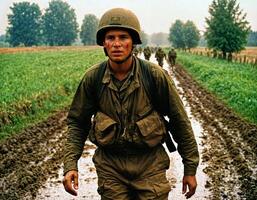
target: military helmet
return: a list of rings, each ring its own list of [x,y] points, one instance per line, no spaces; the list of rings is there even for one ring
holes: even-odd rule
[[[105,34],[109,29],[114,28],[122,28],[128,31],[130,34],[133,40],[133,44],[141,44],[140,31],[140,24],[138,19],[134,13],[129,10],[122,8],[113,8],[104,13],[99,22],[98,29],[96,35],[97,44],[101,46],[103,46],[103,42],[104,40]]]

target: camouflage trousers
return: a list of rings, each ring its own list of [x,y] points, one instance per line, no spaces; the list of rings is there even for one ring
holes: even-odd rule
[[[98,177],[98,192],[101,196],[101,200],[167,200],[169,192],[171,189],[170,185],[166,177],[166,171],[169,167],[170,160],[165,150],[162,145],[152,148],[149,152],[125,153],[116,153],[107,151],[101,148],[97,149],[93,157],[93,161],[95,165]]]

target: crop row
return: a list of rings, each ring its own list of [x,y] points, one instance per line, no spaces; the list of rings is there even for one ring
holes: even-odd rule
[[[103,59],[104,55],[101,49],[97,49],[89,50],[85,48],[84,50],[66,50],[48,51],[32,52],[8,54],[0,54],[0,68],[1,72],[0,81],[0,131],[2,135],[5,130],[6,132],[5,126],[12,126],[19,122],[25,116],[35,115],[45,109],[49,112],[52,108],[54,110],[60,105],[67,106],[70,102],[79,81],[87,68]],[[67,104],[63,103],[64,100]]]
[[[252,67],[250,64],[234,63],[219,59],[210,58],[205,56],[194,55],[187,53],[183,52],[179,52],[178,57],[178,62],[182,64],[193,76],[197,80],[208,90],[214,94],[220,99],[229,107],[231,108],[242,117],[253,123],[257,123],[257,81],[257,68]]]

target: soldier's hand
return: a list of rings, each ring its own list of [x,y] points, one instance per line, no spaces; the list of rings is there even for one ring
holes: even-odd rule
[[[185,194],[186,198],[187,199],[194,195],[196,190],[197,184],[196,177],[194,176],[184,176],[183,179],[183,183],[182,194]],[[188,190],[190,191],[187,191]]]
[[[75,170],[70,170],[72,171],[68,171],[65,175],[63,180],[63,184],[66,191],[71,194],[75,196],[77,196],[78,184],[78,172]]]

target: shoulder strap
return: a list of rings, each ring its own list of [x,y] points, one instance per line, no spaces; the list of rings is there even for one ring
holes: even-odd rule
[[[157,91],[157,88],[154,77],[149,68],[150,68],[148,63],[139,58],[138,58],[140,63],[142,75],[142,82],[146,91],[147,95],[152,103],[154,108],[155,108],[162,116],[164,112],[162,109],[159,101],[158,100],[157,95],[154,95],[154,91]],[[176,148],[172,140],[171,131],[172,131],[172,127],[171,127],[169,122],[163,117],[165,124],[167,132],[166,139],[165,138],[166,145],[169,151],[172,152],[176,151]]]
[[[95,103],[96,101],[98,106],[101,96],[101,95],[105,86],[106,85],[102,84],[102,80],[106,69],[107,61],[104,61],[100,64],[99,69],[97,73],[95,85],[95,89],[96,91],[95,96],[96,94],[95,99]]]
[[[156,97],[158,96],[153,93],[158,90],[155,82],[155,80],[151,71],[148,63],[147,62],[142,60],[143,59],[138,58],[140,63],[142,75],[142,82],[146,91],[147,95],[152,103],[154,108],[159,112],[162,114],[161,109],[159,105],[158,99]]]

